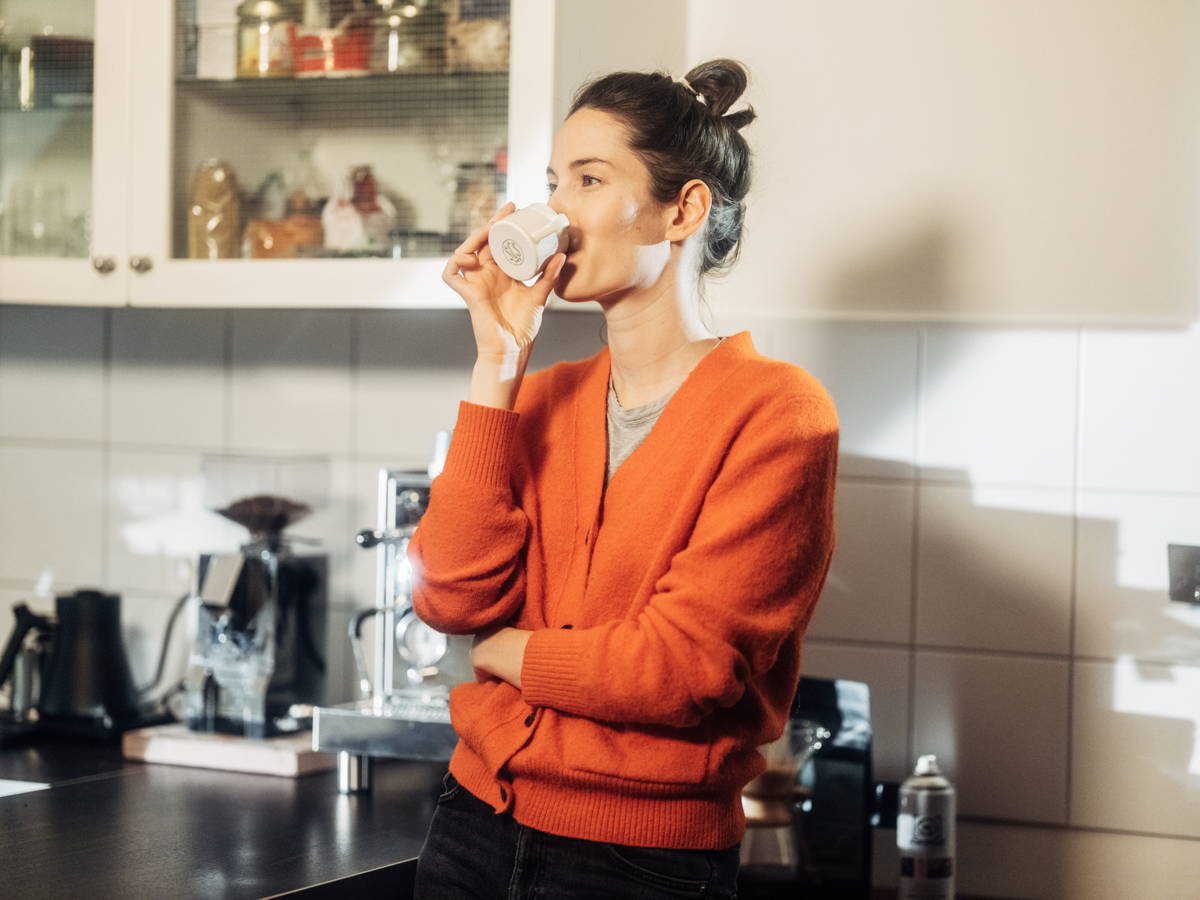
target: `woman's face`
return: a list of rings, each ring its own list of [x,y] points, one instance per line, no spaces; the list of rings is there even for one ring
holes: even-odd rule
[[[568,257],[554,289],[562,300],[612,300],[657,282],[670,260],[670,242],[663,236],[668,222],[668,209],[650,197],[649,172],[636,154],[627,147],[623,122],[609,113],[583,107],[568,118],[557,133],[547,174],[550,206],[570,219]]]

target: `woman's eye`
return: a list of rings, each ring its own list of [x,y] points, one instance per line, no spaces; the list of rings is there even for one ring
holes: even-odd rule
[[[585,186],[587,185],[589,180],[595,183],[599,183],[599,179],[593,176],[589,175],[583,175],[582,178]]]
[[[552,194],[555,189],[556,189],[556,185],[548,183],[546,186],[548,194]]]

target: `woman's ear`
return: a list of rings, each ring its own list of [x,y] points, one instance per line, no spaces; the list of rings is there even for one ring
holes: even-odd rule
[[[712,201],[711,192],[707,184],[701,179],[692,179],[682,186],[675,202],[667,205],[665,238],[670,241],[682,241],[699,229],[705,223]]]

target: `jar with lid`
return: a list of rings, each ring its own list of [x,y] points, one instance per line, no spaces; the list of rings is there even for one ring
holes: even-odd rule
[[[299,0],[246,0],[238,8],[238,76],[251,78],[260,77],[291,77],[294,72],[292,49],[296,30],[302,19],[302,9]]]
[[[377,0],[381,8],[372,23],[373,37],[371,59],[371,70],[376,73],[441,73],[445,71],[446,51],[447,15],[442,0],[413,0],[409,2],[394,2],[390,0]]]

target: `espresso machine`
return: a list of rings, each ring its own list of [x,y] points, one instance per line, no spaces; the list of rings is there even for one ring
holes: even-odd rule
[[[298,545],[317,542],[284,534],[285,529],[307,517],[325,502],[329,475],[327,458],[219,456],[204,459],[205,503],[216,513],[246,528],[250,538],[237,552],[202,554],[199,560],[192,646],[184,688],[185,722],[191,730],[263,738],[296,732],[308,727],[312,708],[324,700],[325,678],[324,644],[328,566],[325,554],[299,552]]]
[[[379,469],[376,527],[358,532],[356,540],[360,548],[376,553],[376,596],[374,606],[359,611],[349,623],[348,632],[358,675],[358,699],[344,705],[317,707],[313,720],[313,749],[337,754],[340,793],[370,792],[372,757],[448,762],[458,740],[449,713],[449,693],[456,684],[474,677],[470,660],[471,636],[447,636],[420,622],[412,608],[413,573],[407,555],[407,547],[428,504],[432,480],[440,472],[451,433],[439,432],[432,461],[427,470]],[[373,622],[372,665],[368,664],[362,633],[366,622]]]

